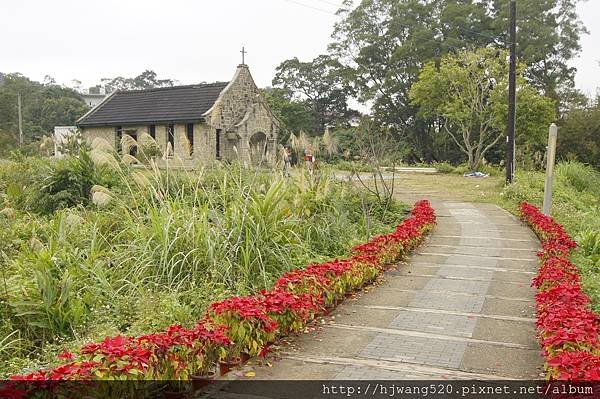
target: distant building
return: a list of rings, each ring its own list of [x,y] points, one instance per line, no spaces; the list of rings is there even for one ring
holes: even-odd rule
[[[231,82],[180,86],[129,91],[114,91],[76,122],[85,140],[91,142],[96,138],[101,138],[121,151],[126,149],[120,146],[123,135],[128,135],[137,141],[141,133],[146,133],[156,141],[166,158],[175,158],[183,164],[221,159],[230,161],[237,160],[254,164],[272,163],[276,155],[276,142],[279,129],[279,123],[254,82],[247,65],[240,64]],[[135,155],[137,148],[129,148],[131,155]]]
[[[79,93],[82,98],[86,103],[88,105],[93,108],[99,104],[106,96],[105,89],[99,86],[95,86],[82,93]]]

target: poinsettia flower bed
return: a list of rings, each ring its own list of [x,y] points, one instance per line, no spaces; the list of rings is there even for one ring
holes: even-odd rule
[[[547,378],[553,380],[600,380],[600,317],[590,309],[590,298],[583,293],[577,267],[569,261],[570,252],[576,247],[576,243],[571,239],[562,226],[531,204],[523,203],[519,206],[521,217],[527,222],[542,241],[542,249],[537,253],[541,264],[538,275],[533,279],[532,285],[539,290],[536,299],[538,338],[542,347],[546,362]]]
[[[344,298],[346,294],[372,281],[383,271],[386,264],[400,260],[406,253],[420,244],[426,234],[434,227],[436,220],[435,214],[428,201],[424,200],[416,203],[409,218],[405,219],[392,233],[376,237],[367,243],[353,248],[351,256],[345,259],[337,259],[319,264],[312,264],[303,269],[297,269],[284,274],[270,290],[263,290],[252,296],[228,298],[210,305],[203,320],[190,329],[175,324],[161,332],[135,337],[116,336],[107,338],[101,342],[87,344],[76,353],[64,352],[58,358],[65,363],[51,370],[40,371],[20,376],[13,376],[11,380],[60,381],[109,379],[120,380],[187,380],[190,376],[207,374],[217,361],[238,357],[243,353],[253,356],[267,351],[270,344],[283,335],[301,330],[314,318]]]

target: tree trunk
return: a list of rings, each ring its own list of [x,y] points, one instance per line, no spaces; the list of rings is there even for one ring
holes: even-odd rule
[[[480,163],[481,163],[481,157],[476,157],[478,158],[474,158],[471,162],[470,160],[470,166],[471,172],[476,172]]]
[[[479,161],[475,159],[474,155],[472,150],[470,150],[468,156],[468,165],[471,171],[472,172],[476,171],[476,167],[478,166]]]

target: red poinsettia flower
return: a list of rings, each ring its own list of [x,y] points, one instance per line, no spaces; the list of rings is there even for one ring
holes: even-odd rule
[[[600,362],[598,354],[600,350],[600,317],[589,309],[590,298],[582,292],[579,270],[568,259],[571,250],[576,247],[576,243],[569,237],[564,228],[550,217],[541,213],[535,206],[523,202],[520,206],[521,216],[534,230],[542,242],[542,248],[537,254],[542,262],[538,275],[532,280],[532,285],[541,290],[536,296],[537,322],[538,336],[547,360],[548,377],[552,379],[565,380],[600,380]]]

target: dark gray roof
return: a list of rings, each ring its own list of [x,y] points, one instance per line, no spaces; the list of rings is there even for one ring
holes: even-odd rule
[[[77,121],[78,126],[124,125],[140,123],[197,121],[202,119],[205,112],[210,109],[228,82],[181,86],[131,91],[118,91],[112,94],[96,107]]]

